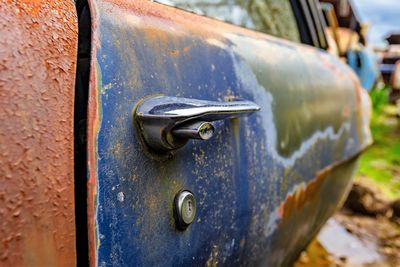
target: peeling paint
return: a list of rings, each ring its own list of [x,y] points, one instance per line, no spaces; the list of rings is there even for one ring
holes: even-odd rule
[[[240,28],[148,1],[129,1],[102,0],[90,2],[94,18],[92,73],[89,110],[89,204],[91,265],[157,265],[161,262],[165,265],[252,265],[265,262],[280,266],[286,258],[290,260],[305,244],[299,233],[310,235],[323,223],[349,187],[354,163],[345,164],[345,172],[334,170],[326,177],[320,173],[329,168],[341,169],[338,164],[356,156],[371,143],[366,115],[369,111],[369,103],[350,69],[332,56],[312,48]],[[230,121],[216,122],[216,135],[207,142],[191,141],[168,160],[161,161],[147,156],[132,122],[132,113],[136,103],[145,97],[156,94],[225,101],[229,99],[242,98],[254,101],[263,108],[253,116]],[[180,189],[192,190],[199,206],[195,222],[183,233],[175,229],[173,214],[173,199]],[[335,196],[334,201],[325,199],[319,192],[327,192]],[[309,217],[314,217],[313,228],[306,227]],[[285,252],[280,245],[290,242],[290,249]],[[124,201],[119,200],[115,192],[124,192]],[[321,207],[328,207],[322,217],[318,215]],[[293,217],[296,223],[287,223],[286,216]],[[285,231],[292,234],[293,240],[286,236]],[[339,181],[337,172],[343,175]]]
[[[118,201],[123,202],[125,197],[124,193],[123,192],[119,192],[117,195]]]

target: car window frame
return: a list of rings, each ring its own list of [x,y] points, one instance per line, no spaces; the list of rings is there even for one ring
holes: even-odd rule
[[[327,50],[328,46],[327,38],[324,30],[326,26],[324,23],[323,18],[322,10],[318,6],[319,3],[314,0],[291,0],[292,9],[295,16],[300,35],[301,43],[309,45],[322,49]]]

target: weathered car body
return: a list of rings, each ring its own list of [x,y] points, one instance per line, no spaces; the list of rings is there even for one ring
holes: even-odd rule
[[[29,265],[31,261],[50,258],[58,265],[86,264],[88,257],[91,266],[190,266],[243,265],[286,266],[291,264],[342,201],[349,189],[359,154],[371,143],[369,128],[369,99],[354,73],[336,57],[317,49],[242,28],[150,1],[89,0],[92,28],[90,46],[84,43],[85,36],[79,35],[79,56],[75,55],[77,33],[72,1],[62,7],[71,19],[65,19],[56,12],[46,12],[47,3],[39,2],[36,8],[51,17],[44,21],[33,19],[38,24],[57,26],[48,22],[60,18],[61,32],[55,36],[51,26],[43,35],[43,40],[60,38],[68,44],[69,54],[60,53],[47,61],[38,48],[21,46],[21,54],[29,52],[37,57],[39,63],[69,67],[56,71],[51,67],[46,75],[51,82],[48,87],[41,87],[43,80],[26,81],[12,91],[6,91],[1,83],[2,108],[7,108],[12,95],[17,94],[15,101],[23,101],[27,89],[43,88],[34,96],[47,98],[27,105],[33,115],[44,109],[38,119],[47,122],[54,110],[61,111],[56,120],[45,123],[33,131],[56,129],[60,135],[51,140],[59,146],[54,150],[51,142],[46,146],[34,137],[29,141],[38,144],[37,155],[49,154],[56,169],[21,166],[22,175],[12,169],[0,187],[3,204],[12,204],[14,195],[9,193],[10,186],[27,183],[35,173],[50,183],[41,183],[46,193],[60,199],[43,201],[31,187],[23,191],[23,200],[34,199],[31,205],[23,207],[35,213],[35,209],[44,210],[55,218],[60,214],[66,220],[54,224],[38,219],[42,224],[28,224],[24,214],[13,216],[15,209],[8,209],[0,213],[10,219],[2,223],[1,236],[7,257],[1,259],[6,264]],[[215,136],[207,141],[190,141],[182,148],[165,158],[150,150],[141,140],[141,129],[136,126],[135,109],[145,98],[160,95],[217,101],[244,99],[255,102],[262,109],[247,117],[225,120],[217,123]],[[87,122],[77,115],[79,109],[75,105],[75,151],[87,150],[87,165],[75,169],[75,220],[71,161],[73,92],[70,85],[74,77],[74,67],[77,62],[77,96],[83,96],[85,55],[81,47],[91,47]],[[21,142],[11,139],[19,136],[7,127],[18,121],[23,129],[32,123],[18,115],[21,104],[15,103],[15,112],[8,112],[1,127],[2,167],[8,162],[31,163],[29,154],[16,161],[12,146]],[[174,197],[183,189],[192,191],[197,201],[197,214],[194,222],[184,230],[177,229],[174,217]],[[37,233],[30,246],[8,247],[4,240],[19,233],[23,241],[28,239],[31,232]],[[9,80],[7,73],[23,67],[9,65],[0,70],[0,81]],[[83,140],[77,125],[78,118],[86,123],[87,139]],[[9,42],[0,42],[0,50],[13,54]],[[82,154],[75,154],[75,165],[82,165]],[[34,248],[36,241],[55,250]],[[12,230],[18,219],[24,222],[18,230]],[[84,32],[84,18],[80,17],[80,33]],[[48,240],[48,232],[54,236],[56,245]],[[87,188],[87,203],[81,195]],[[78,246],[89,244],[75,251],[74,240]],[[30,19],[33,14],[23,13],[24,18]],[[18,17],[10,7],[10,17]],[[44,97],[50,92],[58,95],[48,98]],[[66,78],[62,81],[52,72]],[[87,209],[87,218],[80,212]],[[24,7],[32,7],[33,3],[26,3]],[[58,235],[68,232],[68,238]]]
[[[370,142],[367,119],[368,102],[354,74],[337,59],[314,49],[246,30],[155,3],[144,2],[92,1],[93,41],[89,129],[89,206],[91,259],[99,264],[128,265],[204,265],[208,263],[281,266],[291,263],[341,201],[349,187],[357,156]],[[132,112],[139,100],[155,94],[163,94],[197,99],[220,100],[235,97],[255,101],[262,110],[251,117],[224,123],[215,138],[205,142],[191,142],[166,161],[160,161],[147,155],[132,124]],[[176,230],[173,223],[172,205],[175,194],[182,189],[190,189],[198,199],[199,207],[196,222],[183,232]]]

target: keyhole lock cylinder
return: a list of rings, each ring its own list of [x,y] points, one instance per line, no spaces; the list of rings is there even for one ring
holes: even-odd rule
[[[193,193],[187,190],[181,190],[175,197],[174,204],[174,211],[175,215],[176,225],[179,230],[184,230],[194,221],[196,214],[196,202]]]

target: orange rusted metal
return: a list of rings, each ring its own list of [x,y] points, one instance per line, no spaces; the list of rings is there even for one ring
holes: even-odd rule
[[[77,41],[77,20],[74,1],[55,0],[15,1],[7,0],[0,5],[0,142],[0,213],[1,217],[0,228],[0,266],[72,266],[76,265],[74,199],[73,152],[74,145],[73,132],[73,118]]]

